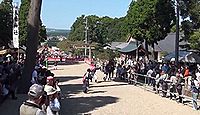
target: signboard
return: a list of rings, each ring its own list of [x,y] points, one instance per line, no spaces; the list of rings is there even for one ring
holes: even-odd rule
[[[14,4],[13,7],[13,44],[14,48],[19,48],[19,11],[18,4]]]

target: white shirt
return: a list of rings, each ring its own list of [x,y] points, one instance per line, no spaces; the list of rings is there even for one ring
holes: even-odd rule
[[[200,72],[195,73],[196,76],[198,81],[200,82]]]
[[[152,76],[153,70],[152,71],[151,69],[147,71],[147,75],[148,77],[152,77],[151,74]],[[154,75],[153,77],[155,77]]]
[[[130,59],[129,59],[126,64],[132,66],[133,65],[133,61]]]
[[[50,101],[49,106],[48,106],[46,111],[47,113],[47,115],[59,115],[59,113],[58,113],[60,110],[60,103],[56,97],[53,101]],[[51,112],[53,111],[56,113]]]

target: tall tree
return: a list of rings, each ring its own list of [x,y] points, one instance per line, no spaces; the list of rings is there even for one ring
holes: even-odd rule
[[[0,35],[0,43],[1,47],[3,45],[7,47],[8,47],[8,43],[11,43],[12,39],[12,31],[13,25],[12,6],[12,0],[3,0],[0,5],[0,30],[1,28]]]
[[[21,6],[20,9],[19,17],[20,21],[19,19],[20,27],[19,25],[20,33],[20,45],[25,45],[26,47],[27,43],[26,45],[27,37],[27,33],[28,25],[27,18],[30,6],[30,4],[31,0],[22,0]],[[46,28],[43,24],[41,19],[40,18],[39,37],[39,42],[44,42],[47,38]]]
[[[34,68],[36,60],[37,49],[39,42],[39,34],[40,16],[42,0],[31,0],[30,9],[29,8],[28,19],[28,28],[27,37],[28,35],[27,41],[27,45],[26,56],[25,65],[23,70],[22,77],[20,81],[19,89],[19,93],[27,93],[29,89],[31,77],[32,71]]]
[[[173,26],[175,23],[175,11],[173,2],[170,0],[139,0],[135,1],[131,1],[133,2],[131,3],[126,17],[127,19],[129,31],[133,37],[134,38],[138,40],[143,41],[145,40],[147,44],[152,45],[152,46],[159,41],[165,38],[170,31],[170,30]]]
[[[21,0],[21,4],[19,14],[19,37],[20,45],[25,45],[26,47],[27,32],[27,27],[28,25],[27,18],[30,6],[30,4],[31,0]]]
[[[42,25],[42,22],[40,20],[39,33],[39,43],[45,42],[47,39],[47,35],[46,26]]]
[[[119,18],[116,18],[114,19],[107,16],[103,17],[100,17],[93,15],[86,16],[82,15],[82,16],[77,18],[77,19],[74,23],[71,28],[71,31],[68,37],[70,39],[68,40],[77,41],[83,41],[85,38],[85,18],[89,19],[88,20],[88,29],[87,27],[88,35],[88,41],[98,43],[102,45],[103,44],[114,41],[125,41],[127,33],[127,30],[125,24],[125,19],[124,17],[117,19]]]
[[[84,31],[85,27],[84,22],[84,17],[86,16],[83,15],[79,17],[78,17],[74,23],[73,24],[71,28],[71,32],[69,34],[68,39],[72,41],[83,41],[84,39]]]
[[[185,47],[188,49],[195,49],[199,50],[199,46],[195,44],[198,44],[196,43],[200,44],[200,40],[193,36],[198,36],[200,27],[200,0],[180,0],[180,4],[181,14],[183,20],[181,24],[182,24],[182,29],[184,33],[184,36],[182,40],[188,41],[189,43],[190,44]]]

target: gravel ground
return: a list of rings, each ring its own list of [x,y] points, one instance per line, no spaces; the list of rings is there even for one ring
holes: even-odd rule
[[[133,115],[196,115],[200,114],[200,111],[194,111],[191,107],[187,105],[179,104],[176,102],[167,98],[163,98],[158,95],[138,87],[122,82],[116,82],[112,81],[108,82],[103,82],[102,79],[103,75],[99,70],[97,73],[98,79],[98,83],[92,82],[90,86],[89,92],[85,95],[82,91],[82,77],[88,67],[88,64],[75,64],[77,65],[58,66],[58,70],[52,70],[52,71],[60,81],[60,85],[62,90],[62,94],[64,98],[61,101],[62,107],[59,115],[91,115],[89,114],[96,115]],[[18,95],[19,99],[17,100],[13,100],[7,99],[0,107],[0,115],[18,115],[18,109],[21,103],[26,99],[26,95]]]

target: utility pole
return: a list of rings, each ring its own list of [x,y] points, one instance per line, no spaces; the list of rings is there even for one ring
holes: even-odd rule
[[[85,29],[85,58],[87,55],[87,42],[88,38],[87,40],[88,34],[87,36],[88,32],[87,34],[88,26],[88,21],[86,16]]]
[[[179,54],[179,0],[176,0],[176,36],[175,49],[175,63],[177,67],[178,65],[179,58],[178,60]]]

